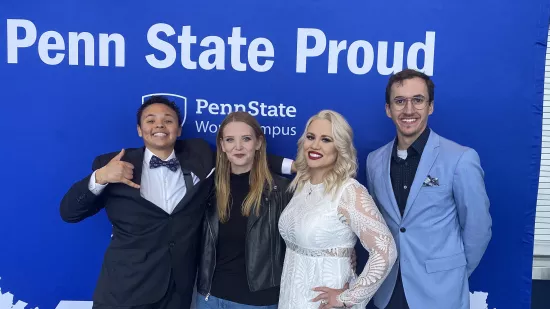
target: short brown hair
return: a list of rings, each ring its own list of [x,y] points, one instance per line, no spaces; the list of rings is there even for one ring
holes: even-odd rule
[[[402,84],[404,80],[411,79],[417,77],[422,79],[425,81],[428,91],[428,102],[430,103],[434,101],[434,90],[435,86],[433,82],[429,76],[419,71],[411,69],[406,69],[391,76],[389,80],[387,85],[385,94],[386,104],[390,104],[390,95],[392,86],[397,83]]]

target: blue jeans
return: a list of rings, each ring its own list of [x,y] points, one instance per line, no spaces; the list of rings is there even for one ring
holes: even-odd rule
[[[277,305],[261,306],[256,306],[241,304],[229,301],[215,297],[211,295],[209,296],[208,300],[205,300],[205,296],[197,292],[196,301],[196,309],[277,309],[278,307]]]

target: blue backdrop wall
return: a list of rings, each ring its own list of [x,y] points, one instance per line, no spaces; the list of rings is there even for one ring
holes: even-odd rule
[[[0,185],[0,308],[8,308],[19,301],[19,308],[90,308],[88,303],[61,303],[65,300],[90,301],[104,251],[110,239],[110,225],[103,212],[75,226],[62,222],[58,213],[59,201],[72,183],[90,172],[92,158],[101,153],[142,145],[135,128],[135,113],[144,96],[154,93],[170,93],[186,111],[185,137],[203,137],[211,142],[224,115],[239,105],[257,116],[269,136],[269,151],[294,158],[297,140],[308,117],[325,107],[341,112],[354,127],[360,162],[360,180],[364,182],[365,155],[394,138],[395,128],[384,112],[384,88],[389,74],[407,67],[417,68],[433,76],[436,85],[435,110],[429,124],[439,134],[476,149],[481,155],[494,222],[493,237],[485,256],[471,279],[471,291],[488,303],[489,308],[529,309],[530,299],[534,220],[539,167],[542,118],[542,98],[549,4],[541,0],[442,1],[438,0],[350,1],[303,0],[299,1],[133,1],[1,0],[0,5],[0,80],[3,142],[0,153],[1,170]]]

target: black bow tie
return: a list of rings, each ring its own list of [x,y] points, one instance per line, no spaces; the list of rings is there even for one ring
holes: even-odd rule
[[[165,166],[171,170],[171,171],[176,172],[180,166],[179,162],[176,157],[170,160],[166,161],[162,160],[156,156],[152,156],[151,160],[150,161],[150,167],[151,169],[160,167],[161,166]]]

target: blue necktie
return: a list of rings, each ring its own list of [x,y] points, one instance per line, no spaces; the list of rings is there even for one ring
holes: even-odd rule
[[[166,161],[162,160],[156,156],[152,156],[151,160],[150,161],[150,167],[151,169],[160,167],[161,166],[165,166],[171,170],[171,171],[176,172],[180,166],[179,162],[176,157],[170,160]]]

